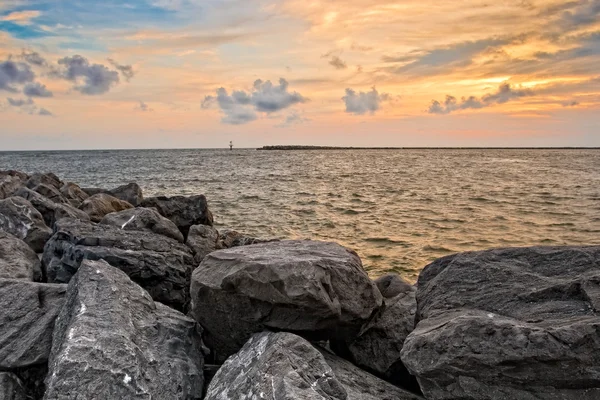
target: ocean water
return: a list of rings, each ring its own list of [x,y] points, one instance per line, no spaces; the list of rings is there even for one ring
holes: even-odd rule
[[[251,149],[226,150],[176,150],[13,152],[0,153],[0,169],[15,169],[27,172],[54,172],[63,180],[76,182],[82,186],[111,188],[133,181],[141,185],[145,195],[188,195],[202,193],[207,196],[218,229],[229,228],[257,237],[302,238],[336,241],[357,251],[369,273],[374,277],[393,270],[413,282],[422,268],[436,258],[456,252],[510,246],[600,244],[600,150],[451,149],[261,151]]]

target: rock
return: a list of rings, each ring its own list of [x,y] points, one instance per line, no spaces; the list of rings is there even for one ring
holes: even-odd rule
[[[23,280],[5,279],[0,279],[0,370],[16,370],[35,366],[47,363],[52,343],[52,336],[55,320],[63,304],[67,285],[63,285],[29,282]]]
[[[420,398],[383,381],[324,351],[320,352],[304,339],[291,333],[280,333],[264,332],[253,335],[239,352],[228,359],[215,375],[208,388],[205,400],[253,399],[306,400],[415,400]]]
[[[40,184],[31,189],[32,190],[38,193],[47,198],[55,203],[60,204],[69,204],[69,200],[63,196],[59,189],[57,189],[53,186],[45,184]]]
[[[207,201],[204,195],[197,195],[188,197],[180,196],[170,197],[153,197],[144,199],[140,205],[149,208],[156,208],[160,214],[174,222],[186,238],[191,226],[199,224],[213,226],[213,217],[208,207]]]
[[[214,227],[206,225],[193,225],[190,229],[187,238],[186,243],[193,251],[195,255],[194,258],[198,264],[203,260],[206,255],[218,249],[218,244],[219,232]]]
[[[404,366],[401,360],[401,352],[405,339],[413,331],[416,309],[416,288],[405,282],[398,275],[386,275],[374,281],[384,297],[384,306],[374,318],[362,328],[359,336],[350,341],[335,341],[330,344],[336,353],[350,360],[355,364],[397,385],[417,392],[420,390],[415,378],[411,376]]]
[[[110,194],[117,198],[125,201],[131,204],[136,207],[142,203],[143,199],[143,195],[141,187],[136,183],[128,183],[130,184],[123,185],[117,188],[110,190]]]
[[[6,232],[0,231],[0,279],[21,279],[31,281],[41,281],[42,277],[41,264],[37,255],[25,242]]]
[[[130,204],[105,193],[101,193],[88,197],[90,198],[85,199],[79,208],[88,214],[92,222],[100,222],[105,215],[114,212],[122,211],[134,207]]]
[[[0,372],[0,400],[26,400],[28,399],[25,388],[23,384],[17,376],[11,373],[7,372]]]
[[[62,194],[69,202],[73,207],[78,208],[84,200],[90,196],[82,190],[79,186],[71,182],[67,182],[61,187],[60,191]]]
[[[59,190],[63,184],[57,176],[52,173],[40,174],[42,173],[35,173],[28,179],[26,183],[26,187],[32,189],[41,184],[45,184],[46,185],[51,186]]]
[[[11,234],[24,241],[36,252],[42,252],[44,245],[51,235],[52,231],[45,223],[42,216],[33,206],[30,202],[20,197],[10,197],[0,201],[0,230]]]
[[[334,243],[311,241],[282,241],[215,251],[207,255],[192,276],[191,291],[192,305],[191,314],[205,328],[205,341],[218,360],[222,360],[239,350],[252,334],[267,329],[291,331],[316,340],[351,338],[357,335],[362,325],[369,320],[382,304],[381,295],[362,267],[361,259],[354,252]]]
[[[263,239],[251,237],[245,235],[236,231],[231,230],[227,230],[219,233],[218,243],[217,245],[219,249],[222,249],[240,246],[279,241],[278,239]]]
[[[427,266],[419,277],[417,295],[417,327],[406,339],[402,353],[402,360],[410,372],[416,376],[426,398],[434,400],[441,399],[539,399],[584,400],[600,398],[600,254],[600,246],[591,247],[546,247],[512,248],[463,253],[442,258]]]
[[[175,308],[183,310],[189,302],[189,283],[192,270],[195,266],[191,250],[184,245],[170,238],[143,231],[129,231],[103,224],[96,225],[66,218],[55,223],[55,233],[46,246],[43,257],[43,266],[49,282],[67,283],[76,272],[84,259],[97,260],[104,259],[113,266],[122,270],[133,280],[149,292],[154,299]]]
[[[121,229],[134,231],[139,230],[151,232],[171,238],[183,243],[184,241],[182,234],[174,223],[168,219],[160,215],[156,210],[152,209],[139,207],[125,210],[108,214],[100,221],[100,224],[110,225]]]
[[[81,188],[84,193],[91,197],[92,195],[103,193],[110,194],[110,190],[106,189],[98,188]]]
[[[29,175],[20,171],[12,170],[0,170],[0,179],[7,176],[10,176],[19,178],[22,182],[25,182],[29,179]]]
[[[200,327],[190,318],[159,303],[155,303],[147,292],[131,281],[126,274],[103,261],[96,262],[85,260],[68,286],[67,299],[56,323],[50,360],[45,400],[74,398],[82,399],[201,399],[203,387],[203,362]]]
[[[41,214],[47,226],[53,227],[56,221],[62,218],[73,218],[85,221],[90,221],[89,217],[86,213],[67,204],[59,204],[54,202],[38,193],[31,190],[25,187],[23,187],[14,194],[29,201]]]
[[[23,187],[23,182],[18,177],[14,176],[7,175],[5,176],[0,176],[0,200],[5,199],[12,196],[16,191]]]

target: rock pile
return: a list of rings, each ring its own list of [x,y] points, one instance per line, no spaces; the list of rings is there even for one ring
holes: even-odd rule
[[[535,399],[588,400],[600,398],[600,246],[510,248],[458,254],[439,259],[424,268],[415,287],[393,274],[370,280],[357,254],[335,243],[291,240],[276,241],[253,238],[234,231],[216,231],[205,196],[145,197],[135,182],[112,189],[81,188],[52,174],[28,174],[3,170],[0,174],[0,399],[101,399],[314,400],[450,400]]]

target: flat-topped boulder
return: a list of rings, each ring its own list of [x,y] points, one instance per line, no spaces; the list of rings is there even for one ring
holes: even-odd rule
[[[55,203],[62,204],[70,204],[69,200],[61,193],[61,191],[53,186],[46,184],[40,184],[30,189],[47,198]]]
[[[358,336],[350,341],[335,341],[331,343],[332,348],[340,355],[350,360],[355,364],[395,384],[415,391],[419,390],[418,384],[405,368],[401,360],[401,351],[407,337],[414,329],[417,304],[415,298],[416,288],[403,280],[398,275],[390,274],[379,278],[374,281],[384,298],[384,305],[374,318],[365,325]]]
[[[8,372],[0,372],[0,400],[28,400],[27,392],[23,383],[15,374]]]
[[[83,211],[73,207],[70,204],[56,203],[44,196],[25,187],[21,187],[14,195],[28,200],[41,214],[45,222],[48,227],[53,227],[56,221],[62,218],[75,218],[84,221],[90,221],[89,216]]]
[[[9,233],[26,242],[37,253],[41,253],[46,242],[52,234],[52,230],[46,225],[42,216],[34,207],[30,202],[21,197],[15,196],[0,201],[0,230]]]
[[[43,266],[49,282],[67,283],[76,272],[84,259],[95,260],[106,260],[113,266],[122,270],[133,280],[149,292],[154,299],[182,311],[189,301],[189,285],[191,273],[194,267],[193,254],[187,246],[167,237],[144,231],[128,231],[109,225],[88,223],[68,218],[64,218],[55,223],[55,233],[49,241],[44,251]]]
[[[91,221],[96,222],[100,222],[107,214],[133,208],[133,206],[127,202],[105,193],[100,193],[89,197],[82,202],[79,208],[83,211],[87,213]]]
[[[183,243],[183,235],[172,221],[162,216],[154,209],[140,207],[107,214],[100,222],[100,224],[115,226],[121,229],[134,231],[139,230],[151,232],[171,238]]]
[[[312,400],[417,400],[422,398],[402,390],[359,369],[348,362],[323,350],[318,350],[305,339],[290,333],[280,333],[264,332],[253,335],[239,352],[229,358],[218,371],[208,387],[205,400],[243,399]]]
[[[267,329],[280,330],[294,332],[316,340],[351,338],[357,335],[362,325],[369,320],[382,304],[381,295],[362,267],[361,261],[356,253],[335,243],[312,241],[273,242],[215,251],[207,255],[192,276],[191,292],[192,304],[191,314],[205,329],[206,342],[216,358],[222,360],[239,350],[252,334]]]
[[[20,239],[6,232],[0,231],[0,278],[5,279],[22,279],[30,281],[41,281],[42,277],[41,263],[37,255],[30,246]]]
[[[150,208],[156,208],[160,214],[174,222],[183,234],[185,238],[187,238],[190,227],[199,224],[213,226],[213,218],[212,214],[208,208],[208,204],[205,195],[196,195],[187,197],[182,196],[166,197],[163,196],[146,198],[141,202],[140,206]]]
[[[600,246],[584,247],[542,247],[495,249],[486,251],[462,253],[438,259],[423,270],[418,280],[416,329],[406,339],[402,353],[402,360],[410,372],[416,376],[426,398],[434,400],[443,399],[538,399],[587,400],[600,399]]]
[[[109,191],[109,193],[115,197],[127,202],[131,204],[136,207],[140,205],[144,199],[141,187],[137,183],[133,182],[118,187]]]
[[[201,399],[203,390],[203,358],[201,340],[201,329],[194,320],[153,300],[146,291],[130,280],[126,274],[103,261],[93,261],[85,260],[69,284],[65,303],[57,320],[54,332],[44,399],[55,400],[71,398],[90,399]]]

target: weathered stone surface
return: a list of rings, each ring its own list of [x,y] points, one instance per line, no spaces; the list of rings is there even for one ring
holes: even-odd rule
[[[24,241],[6,232],[0,231],[0,278],[9,279],[21,279],[31,281],[41,281],[42,277],[41,264],[37,255]]]
[[[160,215],[156,210],[147,208],[138,207],[108,214],[100,221],[100,224],[110,225],[125,230],[139,230],[151,232],[171,238],[183,243],[184,239],[182,234],[174,223],[168,219]]]
[[[209,385],[205,400],[258,399],[299,400],[416,400],[421,398],[401,390],[353,366],[349,363],[323,350],[319,351],[303,338],[290,333],[280,333],[264,332],[253,335],[239,352],[228,359],[219,370]]]
[[[410,372],[416,376],[427,399],[532,399],[588,400],[600,398],[600,264],[600,247],[543,247],[496,249],[487,251],[462,253],[437,260],[423,270],[418,280],[417,303],[417,326],[405,342],[401,357]]]
[[[90,196],[82,190],[77,184],[70,182],[66,182],[60,189],[61,194],[66,198],[73,207],[78,208],[84,200]]]
[[[72,218],[79,219],[83,221],[90,221],[89,216],[84,212],[67,204],[62,204],[56,203],[38,193],[31,190],[25,187],[23,187],[14,194],[27,200],[41,213],[45,223],[49,227],[53,227],[56,221],[62,218]]]
[[[354,337],[365,322],[369,320],[382,304],[380,293],[364,271],[359,257],[354,252],[334,243],[311,241],[282,241],[215,251],[206,256],[198,268],[193,272],[191,288],[192,306],[191,314],[205,329],[205,340],[218,360],[222,360],[239,350],[252,334],[267,329],[291,331],[316,340]]]
[[[85,260],[69,284],[66,302],[57,320],[54,334],[47,381],[46,400],[91,399],[201,399],[203,387],[203,357],[201,351],[201,329],[195,321],[178,312],[152,300],[148,293],[133,282],[121,271],[102,261],[97,262]]]
[[[242,233],[232,230],[226,230],[219,233],[217,248],[222,249],[240,246],[279,241],[278,239],[262,239],[248,236]]]
[[[52,201],[59,204],[69,204],[68,199],[61,193],[59,189],[58,189],[53,186],[46,184],[40,184],[31,189],[32,190],[38,193]]]
[[[43,173],[35,173],[28,179],[26,183],[26,187],[32,189],[41,184],[43,184],[54,187],[54,188],[59,189],[61,188],[63,184],[60,180],[55,174],[51,173],[41,174]]]
[[[17,190],[23,187],[24,183],[18,177],[9,175],[0,176],[0,199],[5,199],[12,196]]]
[[[1,170],[0,173],[0,178],[2,178],[6,176],[11,176],[19,178],[22,182],[26,182],[29,178],[29,175],[20,171],[12,170]]]
[[[134,207],[130,204],[105,193],[101,193],[89,197],[82,202],[80,209],[87,213],[91,221],[96,222],[100,222],[105,215],[114,212],[122,211]]]
[[[11,279],[0,279],[0,370],[14,370],[47,363],[52,343],[52,336],[55,320],[63,304],[67,285],[37,283]]]
[[[401,360],[401,352],[405,339],[414,330],[416,307],[416,288],[404,281],[398,275],[386,275],[374,281],[384,296],[384,306],[372,320],[364,326],[358,337],[350,341],[331,342],[331,346],[336,353],[350,360],[357,365],[395,384],[415,391],[419,390],[418,384],[405,368]]]
[[[218,249],[219,232],[214,227],[206,225],[193,225],[190,229],[187,238],[186,243],[193,251],[195,255],[194,258],[198,264],[203,260],[206,255]]]
[[[160,214],[174,222],[183,234],[186,239],[191,226],[199,224],[213,226],[213,218],[212,214],[208,208],[208,204],[205,195],[197,195],[186,197],[182,196],[168,197],[152,197],[144,199],[140,205],[149,208],[156,208]]]
[[[11,373],[7,372],[0,372],[0,400],[26,400],[28,399],[25,388],[23,384],[17,376]]]
[[[163,303],[181,310],[185,308],[189,300],[189,285],[191,272],[194,267],[193,255],[188,247],[170,238],[143,231],[128,231],[108,225],[86,223],[66,218],[55,223],[55,233],[46,246],[43,257],[43,262],[48,282],[68,283],[84,259],[97,260],[104,259],[113,266],[122,270],[134,281],[146,289],[154,299]]]
[[[88,196],[92,196],[97,194],[104,193],[110,194],[110,190],[101,188],[81,188],[83,192],[87,194]]]
[[[44,245],[51,235],[52,231],[45,223],[43,217],[33,206],[30,202],[21,197],[15,196],[0,201],[0,230],[7,232],[23,240],[36,252],[42,252]]]
[[[136,183],[133,182],[128,184],[120,186],[114,189],[110,190],[110,194],[117,198],[127,202],[131,204],[136,207],[142,203],[143,199],[143,195],[141,187]]]

